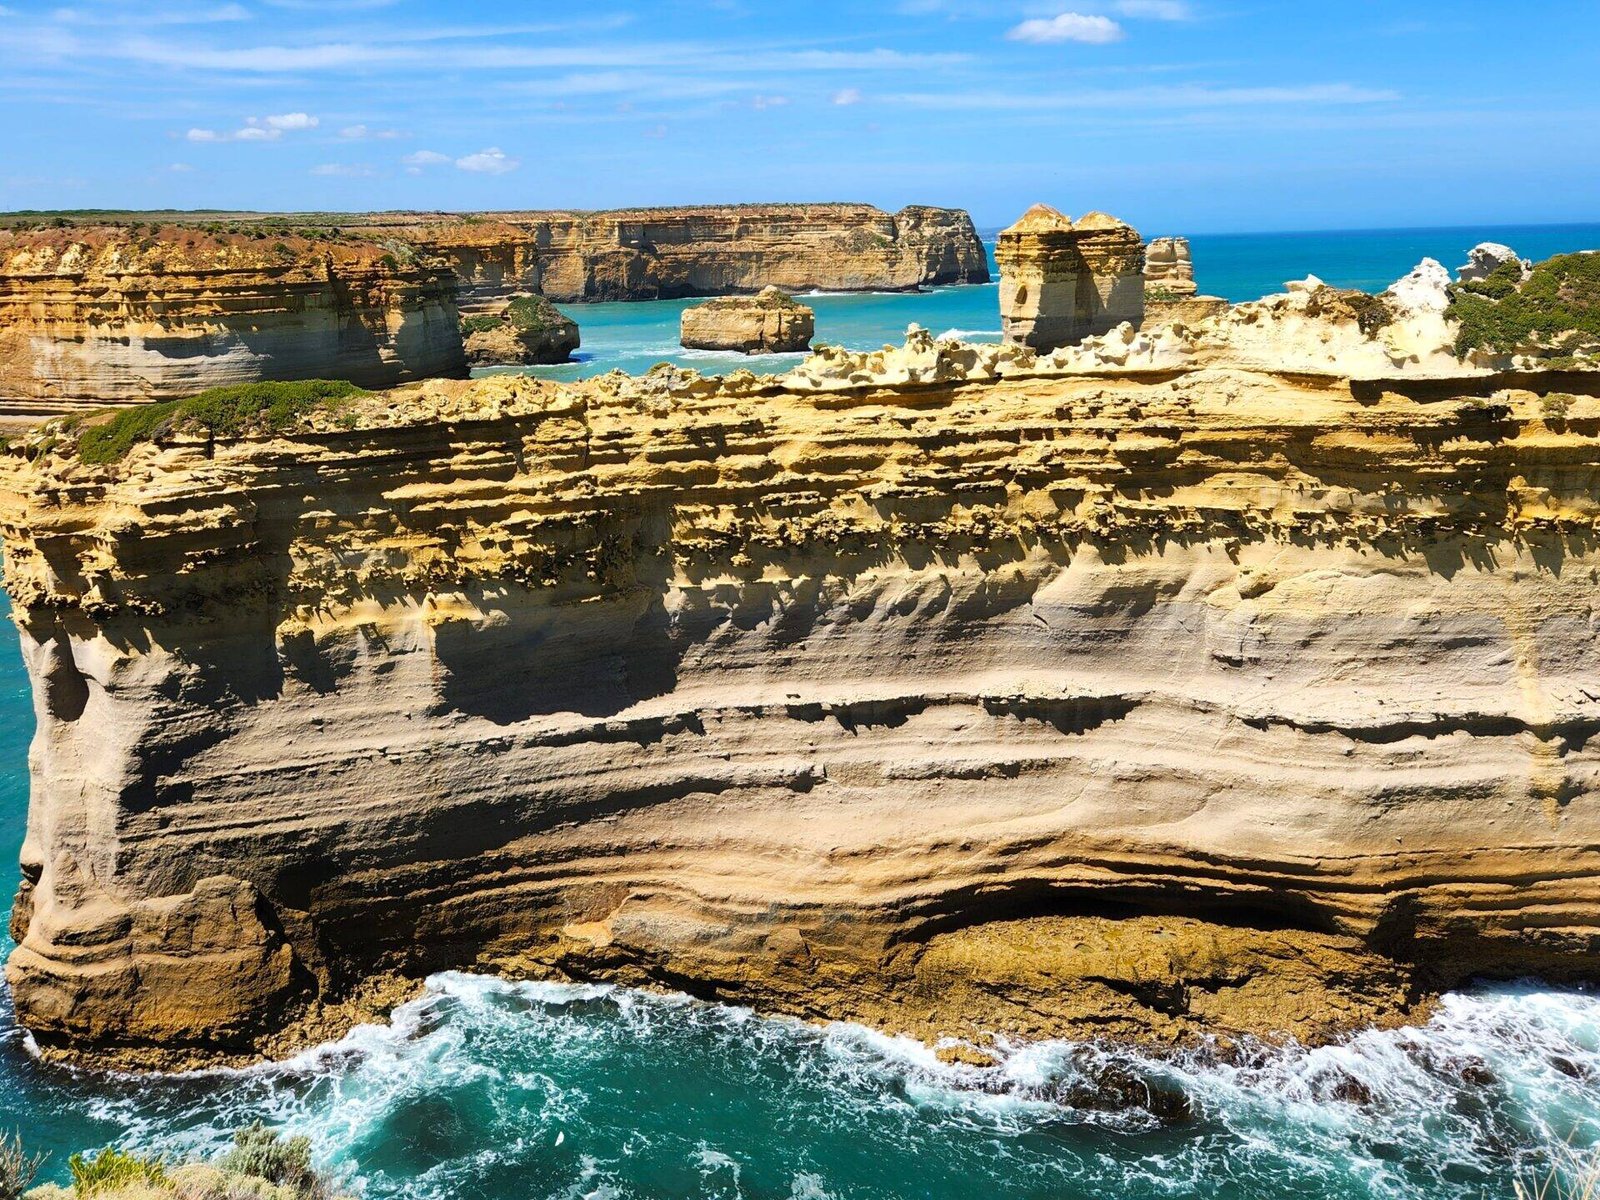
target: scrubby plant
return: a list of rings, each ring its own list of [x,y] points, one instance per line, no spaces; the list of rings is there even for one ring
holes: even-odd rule
[[[1567,254],[1537,264],[1524,282],[1512,283],[1512,268],[1520,278],[1520,266],[1505,263],[1484,280],[1452,286],[1447,316],[1459,324],[1455,350],[1460,357],[1477,348],[1505,354],[1532,344],[1570,350],[1580,345],[1600,342],[1600,254]]]
[[[106,421],[83,428],[78,444],[79,458],[86,463],[105,464],[120,461],[135,445],[155,440],[164,432],[182,427],[202,429],[214,437],[231,438],[249,431],[275,433],[290,427],[298,418],[313,410],[336,408],[354,398],[368,393],[348,382],[330,379],[247,384],[212,389],[188,399],[143,405],[119,410]]]
[[[158,1157],[148,1157],[108,1147],[95,1154],[74,1153],[68,1161],[74,1191],[79,1197],[114,1191],[137,1184],[143,1184],[154,1187],[164,1187],[169,1183],[165,1161]]]
[[[495,315],[467,317],[462,319],[461,328],[464,336],[479,333],[488,333],[498,328],[504,324],[502,317]]]
[[[333,1194],[329,1184],[311,1165],[311,1141],[304,1137],[284,1138],[258,1121],[234,1134],[234,1147],[216,1164],[224,1171],[257,1178],[292,1189],[307,1200],[323,1200]]]
[[[45,1160],[45,1156],[32,1154],[24,1149],[19,1135],[0,1136],[0,1200],[18,1200],[32,1185]]]

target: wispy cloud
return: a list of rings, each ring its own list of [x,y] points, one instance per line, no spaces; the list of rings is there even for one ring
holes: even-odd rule
[[[1112,9],[1120,15],[1135,19],[1148,19],[1166,21],[1182,21],[1190,19],[1193,14],[1185,0],[1116,0]]]
[[[1346,83],[1291,86],[1236,87],[1172,86],[1058,93],[1033,93],[1006,91],[923,93],[902,93],[886,96],[887,101],[912,107],[934,110],[1011,111],[1048,111],[1062,109],[1200,109],[1226,107],[1273,107],[1291,105],[1364,105],[1400,100],[1400,94],[1392,90],[1365,88]]]
[[[851,106],[861,103],[864,97],[861,89],[849,87],[834,92],[831,97],[831,102],[836,106]]]
[[[450,156],[431,150],[419,150],[408,154],[401,160],[403,165],[414,168],[445,164],[451,161]]]
[[[309,173],[314,176],[332,177],[369,178],[376,174],[373,168],[364,164],[324,163],[311,168]]]
[[[393,128],[373,129],[365,124],[355,124],[340,128],[339,135],[342,139],[355,141],[371,139],[386,140],[393,140],[402,136],[401,131]]]
[[[1086,15],[1073,12],[1065,12],[1050,18],[1037,18],[1024,21],[1010,30],[1006,35],[1009,40],[1038,44],[1077,43],[1100,45],[1119,41],[1126,35],[1118,23],[1103,15]]]
[[[149,27],[167,25],[198,25],[249,21],[251,13],[239,3],[227,3],[200,7],[166,7],[146,6],[118,7],[102,4],[92,8],[56,8],[50,15],[55,22],[68,25],[86,25],[104,29],[107,25]]]

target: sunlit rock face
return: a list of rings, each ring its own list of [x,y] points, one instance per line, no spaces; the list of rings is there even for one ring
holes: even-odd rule
[[[0,231],[0,416],[187,397],[210,387],[263,380],[334,378],[381,388],[408,380],[466,373],[452,275],[439,264],[427,264],[369,241],[209,233],[194,227],[84,227],[25,232]]]
[[[357,400],[277,434],[214,440],[180,426],[107,467],[80,462],[69,427],[26,438],[0,459],[0,542],[39,719],[10,978],[19,1018],[48,1046],[247,1046],[372,974],[458,967],[659,984],[803,1015],[851,1017],[915,1032],[1113,1033],[1169,1039],[1220,1029],[1319,1037],[1356,1023],[1403,1020],[1429,991],[1480,973],[1585,976],[1600,952],[1600,650],[1593,600],[1600,518],[1600,401],[1579,372],[1438,371],[1414,347],[1436,319],[1426,270],[1387,301],[1403,338],[1311,285],[1188,330],[1111,334],[1050,354],[913,337],[892,352],[819,354],[783,378],[672,371],[568,385],[511,377],[415,385]]]
[[[914,205],[891,214],[865,204],[815,204],[644,208],[603,212],[506,212],[470,218],[417,216],[401,222],[383,214],[364,219],[363,228],[410,242],[449,261],[461,282],[463,305],[472,309],[502,301],[519,292],[538,292],[558,302],[644,300],[756,293],[771,285],[793,294],[808,291],[905,291],[927,286],[989,282],[988,258],[969,215],[962,211]]]
[[[1144,313],[1144,251],[1138,233],[1125,223],[1101,213],[1089,213],[1075,222],[1051,207],[1038,204],[999,236],[996,255],[1001,274],[1000,297],[1002,328],[1007,342],[1046,352],[1081,342],[1086,337],[1108,333],[1122,323],[1141,325]]]
[[[681,318],[680,342],[686,348],[760,354],[801,352],[809,349],[815,332],[815,312],[774,287],[770,287],[753,297],[735,297],[711,300],[685,309]]]

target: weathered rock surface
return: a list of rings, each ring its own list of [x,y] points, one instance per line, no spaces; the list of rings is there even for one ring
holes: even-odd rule
[[[462,326],[468,363],[473,366],[525,365],[558,364],[568,362],[581,343],[579,325],[542,296],[518,296],[496,312],[469,315],[463,318]]]
[[[1167,293],[1166,299],[1193,296],[1198,292],[1193,269],[1192,255],[1188,239],[1176,237],[1165,237],[1151,240],[1146,247],[1144,272],[1148,301],[1150,292]]]
[[[506,212],[469,218],[422,214],[400,218],[383,213],[356,223],[375,235],[398,237],[451,262],[461,282],[464,303],[476,306],[520,292],[538,292],[558,302],[664,299],[754,293],[770,284],[788,292],[906,290],[935,285],[989,282],[987,257],[969,216],[960,211],[912,205],[894,214],[859,204],[790,204],[620,210],[607,212]]]
[[[1054,353],[936,341],[920,330],[893,352],[820,354],[783,379],[662,371],[566,386],[519,377],[429,383],[357,399],[284,435],[208,440],[177,429],[111,467],[82,464],[65,428],[12,448],[0,473],[0,538],[39,721],[10,977],[19,1018],[48,1045],[245,1046],[371,974],[459,966],[660,984],[801,1014],[852,1017],[920,1033],[1092,1033],[1179,1038],[1221,1029],[1318,1037],[1360,1022],[1400,1020],[1427,991],[1479,974],[1592,975],[1600,945],[1600,656],[1592,595],[1600,564],[1600,406],[1594,374],[1434,370],[1416,348],[1434,314],[1412,287],[1377,326],[1364,305],[1314,282],[1190,329],[1112,333]]]
[[[466,371],[450,272],[362,239],[316,241],[294,236],[255,238],[170,225],[146,231],[90,227],[24,232],[0,230],[0,417],[190,396],[213,386],[267,380],[337,378],[372,387]]]
[[[1518,264],[1523,279],[1529,273],[1532,263],[1519,257],[1511,247],[1497,243],[1486,242],[1475,246],[1469,253],[1467,263],[1457,269],[1457,278],[1462,283],[1486,280],[1495,270],[1508,263]]]
[[[1007,342],[1041,351],[1055,350],[1110,331],[1126,322],[1138,327],[1144,315],[1143,245],[1136,230],[1102,213],[1089,213],[1075,222],[1050,206],[1036,204],[1018,222],[1000,234],[995,255],[1001,272],[1000,301],[1003,334]]]
[[[741,352],[751,354],[790,353],[808,350],[815,333],[815,313],[775,287],[768,287],[754,297],[736,297],[713,300],[684,309],[681,319],[680,341],[684,348]]]

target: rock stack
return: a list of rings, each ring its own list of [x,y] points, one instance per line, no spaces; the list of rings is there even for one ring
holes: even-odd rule
[[[581,343],[578,324],[542,296],[525,295],[516,297],[498,313],[463,317],[462,330],[468,362],[473,366],[560,364],[568,362]]]
[[[1147,245],[1144,273],[1145,327],[1177,323],[1192,324],[1227,311],[1230,305],[1224,298],[1198,295],[1189,241],[1180,237],[1155,238]]]
[[[753,296],[721,298],[685,309],[682,315],[680,341],[684,348],[743,352],[749,354],[802,352],[808,350],[815,332],[815,312],[772,285]]]
[[[1086,337],[1106,333],[1123,323],[1141,324],[1144,313],[1144,248],[1137,231],[1120,220],[1095,211],[1075,222],[1050,206],[1036,205],[1000,236],[996,254],[1001,273],[1000,304],[1005,341],[1047,351],[1080,342]]]

